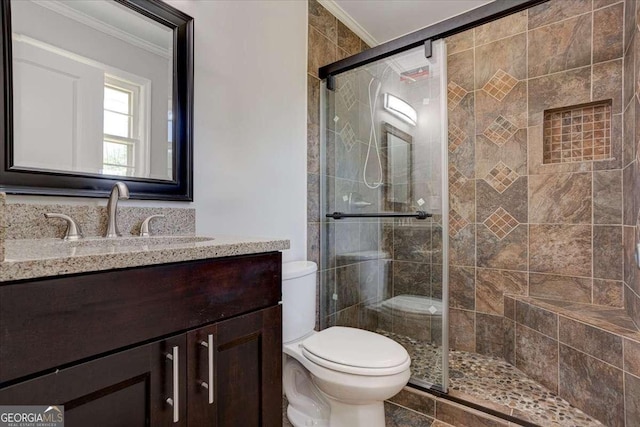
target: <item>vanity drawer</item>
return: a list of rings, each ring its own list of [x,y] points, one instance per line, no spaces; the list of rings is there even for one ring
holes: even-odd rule
[[[272,253],[186,262],[23,282],[8,283],[0,285],[0,383],[47,370],[117,349],[189,329],[258,309],[275,305],[281,300],[281,253]]]

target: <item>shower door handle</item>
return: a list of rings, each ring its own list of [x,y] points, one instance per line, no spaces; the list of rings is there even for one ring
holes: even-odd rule
[[[332,218],[337,220],[345,218],[412,218],[422,220],[432,217],[432,214],[428,213],[424,211],[417,211],[414,213],[396,213],[392,212],[372,213],[365,213],[353,214],[349,213],[335,212],[331,214],[326,214],[326,218]]]

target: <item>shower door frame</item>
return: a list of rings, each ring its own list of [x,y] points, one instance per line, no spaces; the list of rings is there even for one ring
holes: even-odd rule
[[[412,376],[409,383],[413,387],[424,390],[431,390],[438,393],[447,393],[449,377],[449,339],[448,323],[449,319],[448,304],[448,249],[449,245],[448,232],[448,165],[447,132],[448,112],[446,99],[447,89],[447,54],[444,39],[436,42],[440,47],[439,52],[434,45],[434,55],[426,61],[436,60],[441,74],[438,84],[438,94],[443,98],[439,105],[439,114],[442,121],[438,137],[438,141],[442,151],[439,157],[441,176],[440,190],[442,197],[440,201],[442,240],[441,244],[442,258],[442,320],[440,344],[442,371],[439,383],[431,383]],[[321,177],[319,185],[320,195],[319,203],[321,207],[328,207],[326,181],[323,171],[327,170],[326,143],[320,143],[320,165]],[[327,141],[327,125],[326,108],[320,108],[320,141]],[[321,262],[320,269],[326,268],[323,258],[328,252],[328,247],[330,243],[326,241],[326,234],[323,230],[320,234],[320,256]],[[332,102],[328,99],[327,79],[320,82],[320,106],[326,106],[327,102]],[[416,213],[402,213],[398,212],[396,216],[413,217]],[[332,217],[338,213],[330,214],[329,210],[321,216]],[[324,315],[324,308],[320,301],[320,312]],[[327,224],[323,222],[321,227],[322,231]],[[371,214],[372,218],[383,214]],[[431,217],[431,213],[427,211],[427,218]]]
[[[423,45],[425,46],[425,56],[430,59],[432,52],[432,42],[445,38],[546,2],[550,0],[496,0],[490,3],[369,49],[357,54],[319,68],[318,73],[321,80],[320,102],[322,106],[326,101],[325,89],[333,90],[334,76],[392,56]],[[449,334],[448,327],[449,322],[448,309],[448,238],[443,238],[442,247],[443,257],[443,293],[443,325],[441,346],[443,354],[442,390],[436,387],[428,388],[411,382],[408,386],[446,396],[448,389],[449,374],[448,369]],[[448,236],[448,220],[444,220],[448,213],[449,197],[447,172],[448,168],[448,150],[446,142],[442,147],[443,153],[441,157],[442,163],[442,230],[443,236]],[[447,94],[446,60],[443,65],[444,76],[441,80],[441,93]],[[447,103],[443,102],[440,107],[444,122],[447,123]],[[324,206],[324,192],[323,179],[320,183],[320,206]],[[446,141],[447,126],[442,125],[442,140]],[[324,127],[320,125],[320,140],[326,137]],[[326,243],[320,235],[320,247],[323,254]],[[323,170],[324,148],[321,143],[321,170]],[[324,109],[320,108],[320,122],[324,123],[323,119]],[[443,45],[444,55],[446,59],[446,45]]]
[[[484,24],[530,8],[539,4],[545,3],[550,0],[494,0],[494,1],[451,18],[447,19],[366,50],[362,52],[318,68],[318,75],[321,80],[329,80],[336,75],[394,55],[425,44],[425,49],[430,52],[431,42],[451,36]]]

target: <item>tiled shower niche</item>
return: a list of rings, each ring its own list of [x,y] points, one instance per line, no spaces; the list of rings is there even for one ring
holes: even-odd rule
[[[543,163],[547,164],[601,160],[607,160],[611,158],[611,126],[612,100],[607,100],[544,111]]]

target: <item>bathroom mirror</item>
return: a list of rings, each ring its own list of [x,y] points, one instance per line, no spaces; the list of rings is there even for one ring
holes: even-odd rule
[[[0,173],[0,191],[17,194],[36,194],[102,197],[117,180],[127,182],[133,199],[192,200],[192,129],[193,19],[159,0],[11,0],[2,2],[3,96],[4,100],[2,166]]]
[[[413,139],[411,135],[383,121],[382,126],[382,132],[381,145],[383,156],[383,168],[385,176],[383,190],[386,209],[397,212],[406,210],[410,208],[412,198],[411,169],[412,143]]]

